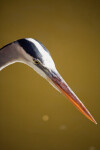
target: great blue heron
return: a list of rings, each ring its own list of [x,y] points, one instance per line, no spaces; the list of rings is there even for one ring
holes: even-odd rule
[[[7,66],[16,62],[20,62],[25,64],[31,67],[32,68],[39,74],[47,80],[48,80],[50,84],[60,92],[64,94],[76,107],[81,113],[82,113],[89,119],[96,124],[97,124],[95,120],[90,113],[86,108],[84,105],[74,93],[63,79],[58,72],[56,68],[53,60],[48,50],[38,41],[34,39],[30,38],[23,38],[25,39],[20,39],[9,44],[8,44],[0,49],[0,70],[1,70]]]

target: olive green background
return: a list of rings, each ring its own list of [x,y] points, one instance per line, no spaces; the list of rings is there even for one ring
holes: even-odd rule
[[[30,37],[34,38],[42,42],[49,50],[54,60],[58,70],[69,85],[87,107],[98,123],[97,125],[94,124],[85,117],[63,96],[53,88],[33,70],[24,64],[16,63],[6,68],[0,72],[0,150],[100,150],[100,2],[96,0],[64,0],[58,1],[36,0],[38,1],[30,0],[0,0],[0,47],[19,38]]]

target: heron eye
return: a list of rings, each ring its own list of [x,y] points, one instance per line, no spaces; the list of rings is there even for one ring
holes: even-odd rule
[[[34,60],[34,64],[39,64],[40,62],[38,60]]]

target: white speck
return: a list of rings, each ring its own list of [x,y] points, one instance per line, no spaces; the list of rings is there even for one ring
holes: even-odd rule
[[[66,130],[67,126],[66,128],[66,124],[65,126],[64,124],[60,126],[59,129],[62,130]]]
[[[97,149],[93,146],[92,146],[88,149],[91,150],[95,150]]]
[[[42,118],[42,120],[46,122],[47,121],[49,120],[49,116],[47,115],[43,115]]]

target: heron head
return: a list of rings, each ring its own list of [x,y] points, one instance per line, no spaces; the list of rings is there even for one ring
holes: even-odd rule
[[[18,40],[19,45],[23,48],[25,52],[24,54],[25,58],[24,56],[24,62],[31,67],[39,74],[46,79],[48,79],[48,75],[50,78],[50,72],[57,72],[54,62],[49,52],[44,46],[43,44],[38,41],[31,38],[24,38],[26,39],[22,39]]]
[[[82,112],[85,116],[96,124],[96,122],[92,116],[81,101],[78,98],[74,93],[63,79],[58,72],[56,68],[53,60],[48,50],[38,41],[31,38],[27,38],[25,39],[21,39],[17,41],[22,48],[24,49],[25,53],[25,63],[31,67],[38,73],[47,80],[48,80],[50,84],[51,84],[59,91],[67,97],[76,107],[78,109]]]

